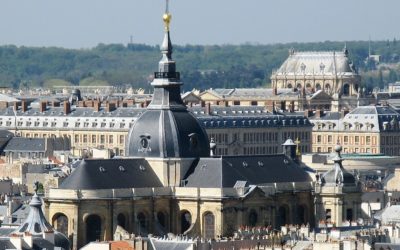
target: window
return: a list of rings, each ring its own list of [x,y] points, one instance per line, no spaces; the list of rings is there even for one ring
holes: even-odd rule
[[[371,141],[371,140],[370,136],[366,136],[366,144],[369,145]]]
[[[103,144],[105,143],[105,135],[100,135],[100,143]]]
[[[96,135],[92,135],[92,143],[96,143]]]
[[[355,136],[355,143],[359,143],[359,136]]]
[[[112,144],[113,142],[113,135],[109,135],[109,143]]]
[[[332,136],[330,135],[328,135],[328,143],[331,143],[332,141]]]
[[[87,143],[88,137],[86,134],[84,135],[83,136],[83,143]]]
[[[348,136],[344,136],[344,143],[348,143]]]
[[[79,141],[79,135],[75,135],[74,138],[75,143],[78,143]]]
[[[321,143],[322,139],[321,140],[321,135],[317,135],[317,142],[320,143]]]
[[[120,144],[123,144],[124,142],[124,138],[125,140],[124,135],[120,135],[119,142],[120,140]]]

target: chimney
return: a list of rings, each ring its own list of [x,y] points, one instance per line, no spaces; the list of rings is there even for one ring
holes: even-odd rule
[[[46,101],[42,101],[40,104],[40,112],[42,112],[42,113],[46,111],[47,106],[47,102]]]
[[[115,103],[113,103],[107,102],[106,105],[106,112],[111,112],[115,110]]]
[[[273,95],[276,96],[277,94],[277,88],[275,86],[273,89]]]
[[[88,100],[84,101],[84,107],[93,107],[93,101],[91,100]]]
[[[344,118],[349,112],[349,110],[347,109],[343,109],[341,112],[341,118]]]
[[[322,114],[323,116],[323,111],[319,109],[317,109],[316,112],[316,118],[321,118]]]
[[[78,101],[78,107],[85,107],[85,102],[83,101]]]
[[[26,112],[28,109],[28,105],[26,101],[22,101],[21,107],[22,111],[22,112]]]
[[[205,108],[205,114],[210,115],[211,111],[211,104],[210,103],[206,103]]]
[[[94,101],[93,103],[93,107],[95,112],[99,112],[100,111],[101,103],[98,101]]]
[[[21,103],[17,101],[15,102],[14,103],[14,111],[18,111],[18,109],[20,104]]]
[[[67,115],[71,113],[71,105],[68,101],[64,101],[63,106],[64,110],[64,114]]]
[[[266,104],[265,107],[268,111],[272,113],[274,110],[274,101],[272,100],[268,100],[264,103]]]
[[[129,105],[128,104],[127,102],[121,102],[121,107],[125,108]]]
[[[8,108],[8,102],[6,101],[1,101],[0,104],[0,108],[4,109],[7,108]]]

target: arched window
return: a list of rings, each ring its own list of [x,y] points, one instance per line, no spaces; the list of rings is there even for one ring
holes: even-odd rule
[[[343,85],[343,95],[345,96],[349,96],[350,92],[349,83],[348,85],[347,83]]]
[[[287,84],[287,88],[292,88],[293,87],[292,84],[288,83],[290,84]]]
[[[321,86],[320,83],[318,83],[315,85],[316,91],[321,90]]]
[[[325,87],[325,91],[326,93],[330,93],[331,92],[331,88],[330,84],[326,84]]]
[[[117,224],[123,228],[126,229],[126,219],[124,214],[120,213],[119,215],[118,213],[117,220]]]
[[[66,215],[62,213],[58,213],[53,216],[52,224],[55,229],[60,232],[67,236],[68,236],[68,219]]]
[[[181,214],[181,232],[182,234],[186,232],[190,227],[192,222],[192,220],[190,212],[186,211],[182,211]]]
[[[250,212],[248,217],[249,225],[253,227],[256,226],[258,219],[258,215],[257,213],[253,208]]]
[[[102,224],[100,216],[99,216],[95,214],[88,216],[86,220],[86,243],[88,243],[94,241],[101,240],[101,224]]]
[[[312,92],[312,87],[310,83],[307,83],[306,88],[308,92]]]
[[[138,230],[137,230],[140,235],[147,235],[147,223],[146,216],[143,212],[139,212],[137,216],[137,224]]]
[[[301,83],[297,83],[297,89],[300,90],[302,89],[302,84]]]
[[[215,237],[215,219],[214,215],[210,212],[208,212],[204,214],[204,237],[207,239],[214,239]]]

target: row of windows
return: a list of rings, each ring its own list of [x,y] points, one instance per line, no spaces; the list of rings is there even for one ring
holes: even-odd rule
[[[343,153],[374,153],[372,154],[378,153],[376,148],[353,148],[343,147]],[[314,152],[321,153],[332,153],[333,151],[333,147],[329,147],[325,148],[321,147],[314,147],[313,150]]]
[[[254,132],[252,133],[244,133],[243,136],[243,142],[246,143],[254,143],[252,144],[259,143],[263,143],[267,141],[277,141],[278,137],[277,133],[258,132],[254,133]]]
[[[126,127],[126,123],[118,123],[120,124],[113,122],[90,122],[92,123],[86,122],[70,122],[70,123],[65,121],[62,125],[62,126],[66,128],[71,126],[69,125],[73,125],[73,127],[78,128],[82,127],[85,128],[99,128],[97,127],[104,128],[108,127],[111,128],[124,128]],[[46,121],[17,121],[17,126],[20,127],[24,126],[27,127],[32,127],[30,126],[39,127],[57,127],[57,121],[50,121],[52,122]],[[3,126],[5,123],[5,126],[9,127],[13,125],[12,121],[6,121],[4,124],[3,121],[0,121],[0,126]],[[129,127],[132,127],[133,123],[129,123]]]
[[[103,134],[101,135],[89,135],[86,134],[82,135],[74,135],[74,142],[75,144],[82,143],[88,143],[97,144],[95,143],[106,144],[104,143],[113,144],[114,142],[114,135],[108,135],[108,136]],[[123,144],[125,143],[125,137],[124,135],[118,135],[119,141],[116,143]]]
[[[400,136],[382,136],[381,139],[381,144],[384,145],[398,145],[400,142]]]
[[[278,153],[278,147],[265,147],[259,146],[261,147],[244,147],[243,150],[243,154],[246,155],[263,154],[274,154]]]
[[[314,143],[340,143],[344,145],[348,144],[348,143],[352,144],[369,145],[376,145],[376,136],[339,136],[336,141],[333,140],[335,140],[334,136],[330,135],[317,135],[315,136],[314,137]]]

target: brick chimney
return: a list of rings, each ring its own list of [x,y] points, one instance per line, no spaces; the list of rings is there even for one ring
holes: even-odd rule
[[[209,115],[211,112],[211,104],[210,103],[206,103],[205,108],[205,114]]]
[[[13,104],[14,108],[14,111],[18,111],[20,104],[20,103],[21,102],[18,101],[14,102],[14,106]]]
[[[1,101],[0,104],[0,108],[4,109],[7,108],[8,108],[8,102],[6,101]]]
[[[78,101],[78,107],[85,107],[85,102],[83,101]]]
[[[116,103],[112,103],[108,102],[106,104],[106,112],[111,112],[115,110],[116,109],[115,104]]]
[[[28,105],[26,101],[22,101],[21,106],[21,108],[22,112],[26,112],[28,109]]]
[[[67,115],[71,113],[71,105],[68,101],[64,101],[63,106],[64,110],[64,114]]]
[[[40,112],[42,112],[42,113],[46,111],[47,107],[47,102],[46,101],[42,101],[41,103],[40,101]]]
[[[316,118],[321,118],[322,114],[323,116],[323,111],[319,109],[317,109],[316,112]]]
[[[101,103],[100,102],[96,100],[96,101],[93,102],[93,107],[95,112],[99,112],[100,111]]]

